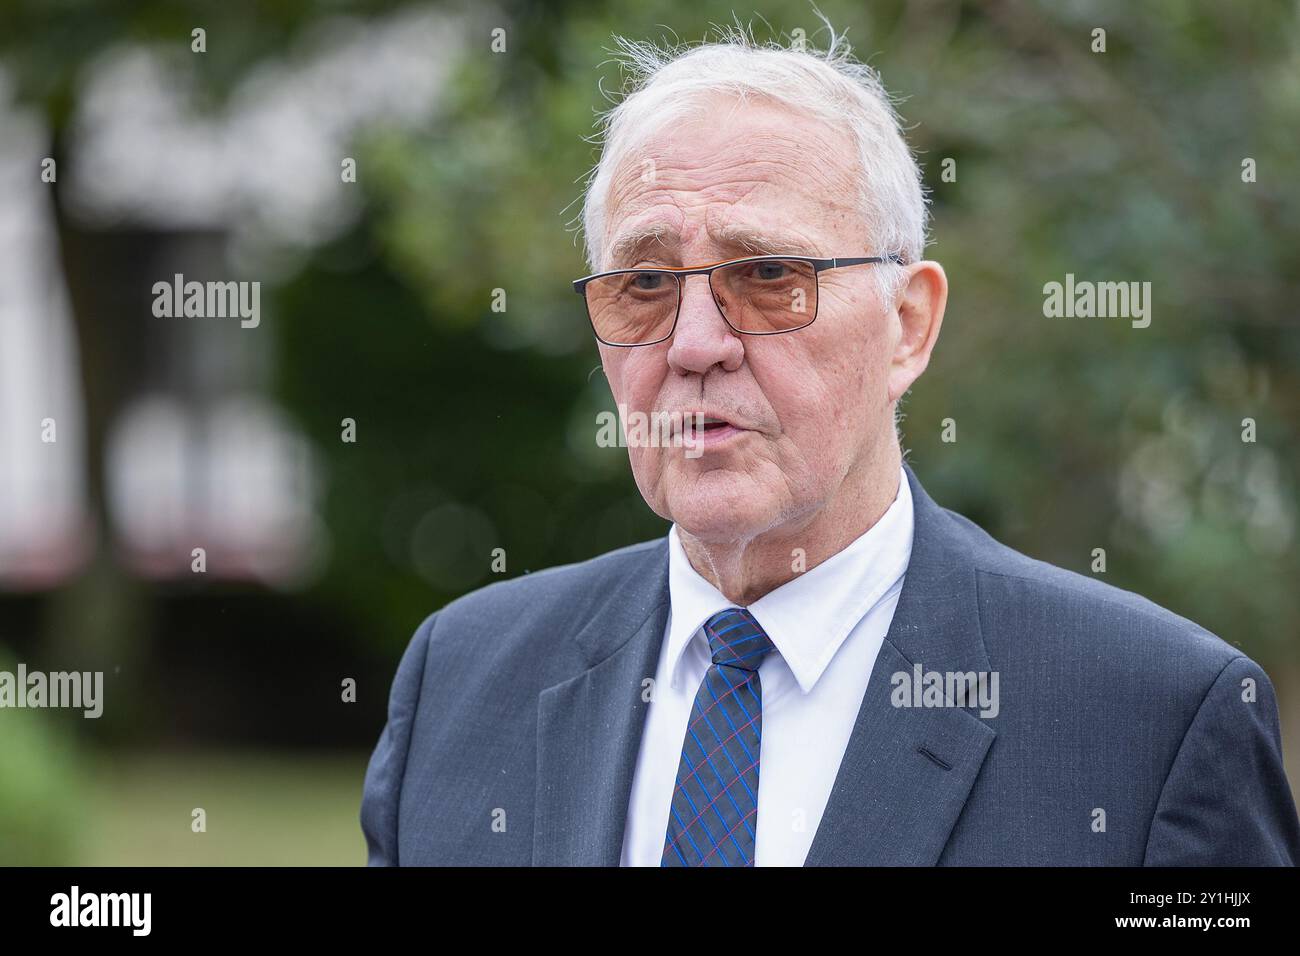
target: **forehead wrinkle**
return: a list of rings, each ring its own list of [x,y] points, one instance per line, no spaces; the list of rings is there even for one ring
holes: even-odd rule
[[[772,179],[763,172],[769,168],[784,173],[795,185],[813,182],[823,192],[837,191],[852,184],[855,171],[860,161],[852,140],[845,132],[823,122],[802,118],[794,119],[782,109],[785,121],[777,123],[759,121],[747,129],[748,136],[742,135],[724,143],[722,148],[706,155],[703,161],[697,164],[701,170],[724,166],[733,177]],[[659,148],[667,151],[666,166],[671,171],[675,160],[688,170],[691,166],[672,155],[670,143]],[[648,152],[654,156],[658,150],[651,148]]]
[[[708,233],[720,247],[741,249],[755,255],[797,254],[812,255],[819,254],[807,238],[796,230],[774,228],[731,221],[715,227],[709,226]]]
[[[733,223],[733,216],[770,210],[759,192],[764,188],[795,194],[807,202],[807,227],[816,227],[828,209],[836,208],[838,202],[820,200],[801,183],[786,184],[770,177],[738,177],[734,175],[727,180],[702,187],[678,189],[675,183],[657,182],[649,188],[624,197],[615,194],[610,221],[612,235],[607,245],[606,263],[612,268],[627,257],[656,247],[665,249],[682,242],[678,225],[684,225],[686,209],[705,207],[704,230],[717,244],[762,253],[794,252],[796,246],[807,246],[806,241],[795,231],[757,221]],[[792,211],[787,208],[780,207],[757,219],[786,220]],[[654,217],[650,210],[670,205],[675,223]],[[629,218],[641,219],[638,224],[622,228],[619,224]]]
[[[794,231],[768,228],[744,223],[729,222],[718,225],[708,222],[705,230],[718,248],[738,250],[754,255],[821,255],[825,252],[816,248],[816,244]],[[636,227],[619,236],[611,247],[609,264],[616,268],[621,261],[630,261],[657,246],[667,252],[680,248],[680,234],[666,222],[659,221],[643,226]]]
[[[839,196],[852,182],[848,171],[815,157],[810,159],[806,149],[772,149],[765,143],[761,154],[748,153],[740,145],[694,163],[680,156],[667,155],[652,160],[653,180],[645,183],[643,167],[630,163],[626,164],[615,179],[611,195],[627,194],[627,201],[649,198],[660,192],[714,192],[722,190],[748,190],[761,186],[791,189],[812,195]]]
[[[625,218],[665,200],[678,205],[706,203],[719,192],[738,192],[737,186],[746,179],[754,181],[746,193],[759,183],[795,192],[810,201],[810,225],[819,209],[822,220],[861,211],[862,158],[854,138],[836,123],[797,112],[784,102],[733,97],[727,107],[694,114],[687,120],[655,125],[626,146],[605,190],[604,246],[609,251],[616,210]],[[734,204],[737,200],[724,195],[720,200]],[[600,256],[608,263],[611,257],[606,250]]]
[[[685,207],[720,203],[737,208],[762,187],[795,193],[808,204],[809,228],[829,226],[828,212],[855,209],[853,173],[844,164],[826,160],[827,150],[809,154],[808,139],[794,143],[787,132],[780,131],[761,142],[761,152],[754,152],[752,141],[729,141],[722,150],[701,155],[697,150],[674,150],[671,136],[667,142],[653,138],[622,161],[611,186],[608,223],[616,229],[617,221],[668,202],[679,212]],[[678,235],[667,223],[659,222],[620,233],[608,244],[603,268],[617,268],[631,255],[657,248],[665,250]],[[753,235],[716,235],[711,223],[707,231],[720,242],[757,254],[795,253],[790,235],[767,236],[755,226]],[[823,144],[838,131],[818,126],[817,133]],[[828,254],[802,241],[803,254]],[[645,182],[647,159],[654,179]],[[763,208],[761,202],[748,204]]]
[[[652,188],[661,188],[660,183],[681,181],[684,188],[692,188],[698,179],[739,180],[749,178],[771,181],[772,175],[764,170],[770,166],[786,175],[795,185],[815,181],[824,192],[842,186],[853,174],[844,164],[827,161],[827,157],[843,156],[857,158],[843,132],[821,123],[806,124],[807,134],[799,137],[792,135],[789,124],[758,123],[748,131],[754,135],[732,138],[719,149],[707,152],[680,148],[680,139],[692,140],[691,131],[678,129],[652,134],[628,151],[611,180],[610,196],[635,187],[649,169],[653,177]],[[846,149],[810,149],[810,145],[829,147],[844,144]],[[706,132],[717,127],[712,123]]]

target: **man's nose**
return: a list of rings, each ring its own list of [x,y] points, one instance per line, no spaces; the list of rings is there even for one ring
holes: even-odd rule
[[[670,365],[676,372],[704,374],[718,364],[729,372],[738,369],[744,357],[744,346],[740,336],[728,325],[714,299],[707,276],[697,275],[682,278],[680,311],[667,358]]]

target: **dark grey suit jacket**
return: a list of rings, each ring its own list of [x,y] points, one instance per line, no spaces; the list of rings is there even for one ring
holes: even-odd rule
[[[1130,592],[1033,560],[996,542],[970,521],[933,503],[908,467],[915,510],[914,548],[899,601],[807,859],[807,865],[1294,865],[1300,856],[1300,826],[1283,768],[1276,703],[1269,679],[1253,661],[1202,628]],[[669,608],[666,538],[578,563],[491,585],[451,603],[422,623],[404,654],[392,687],[388,719],[367,772],[360,815],[372,865],[617,865],[646,706],[641,682],[654,675]],[[898,707],[891,700],[891,676],[916,664],[931,672],[998,672],[1000,705],[996,717],[980,717],[976,706]]]

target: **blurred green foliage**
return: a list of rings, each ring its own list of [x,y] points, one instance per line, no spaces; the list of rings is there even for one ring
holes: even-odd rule
[[[47,710],[25,709],[6,709],[3,714],[3,734],[0,738],[0,865],[20,866],[68,864],[75,861],[80,839],[85,829],[82,796],[85,781],[81,754],[66,730],[66,720],[81,718]],[[0,653],[0,670],[15,674],[17,664],[9,655]]]

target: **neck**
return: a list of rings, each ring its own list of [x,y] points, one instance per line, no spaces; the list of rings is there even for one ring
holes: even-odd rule
[[[897,446],[893,446],[890,453],[859,476],[849,474],[832,500],[812,512],[748,538],[723,541],[704,541],[678,526],[682,547],[693,568],[735,605],[746,606],[840,552],[878,522],[896,498],[899,488],[901,459]]]

